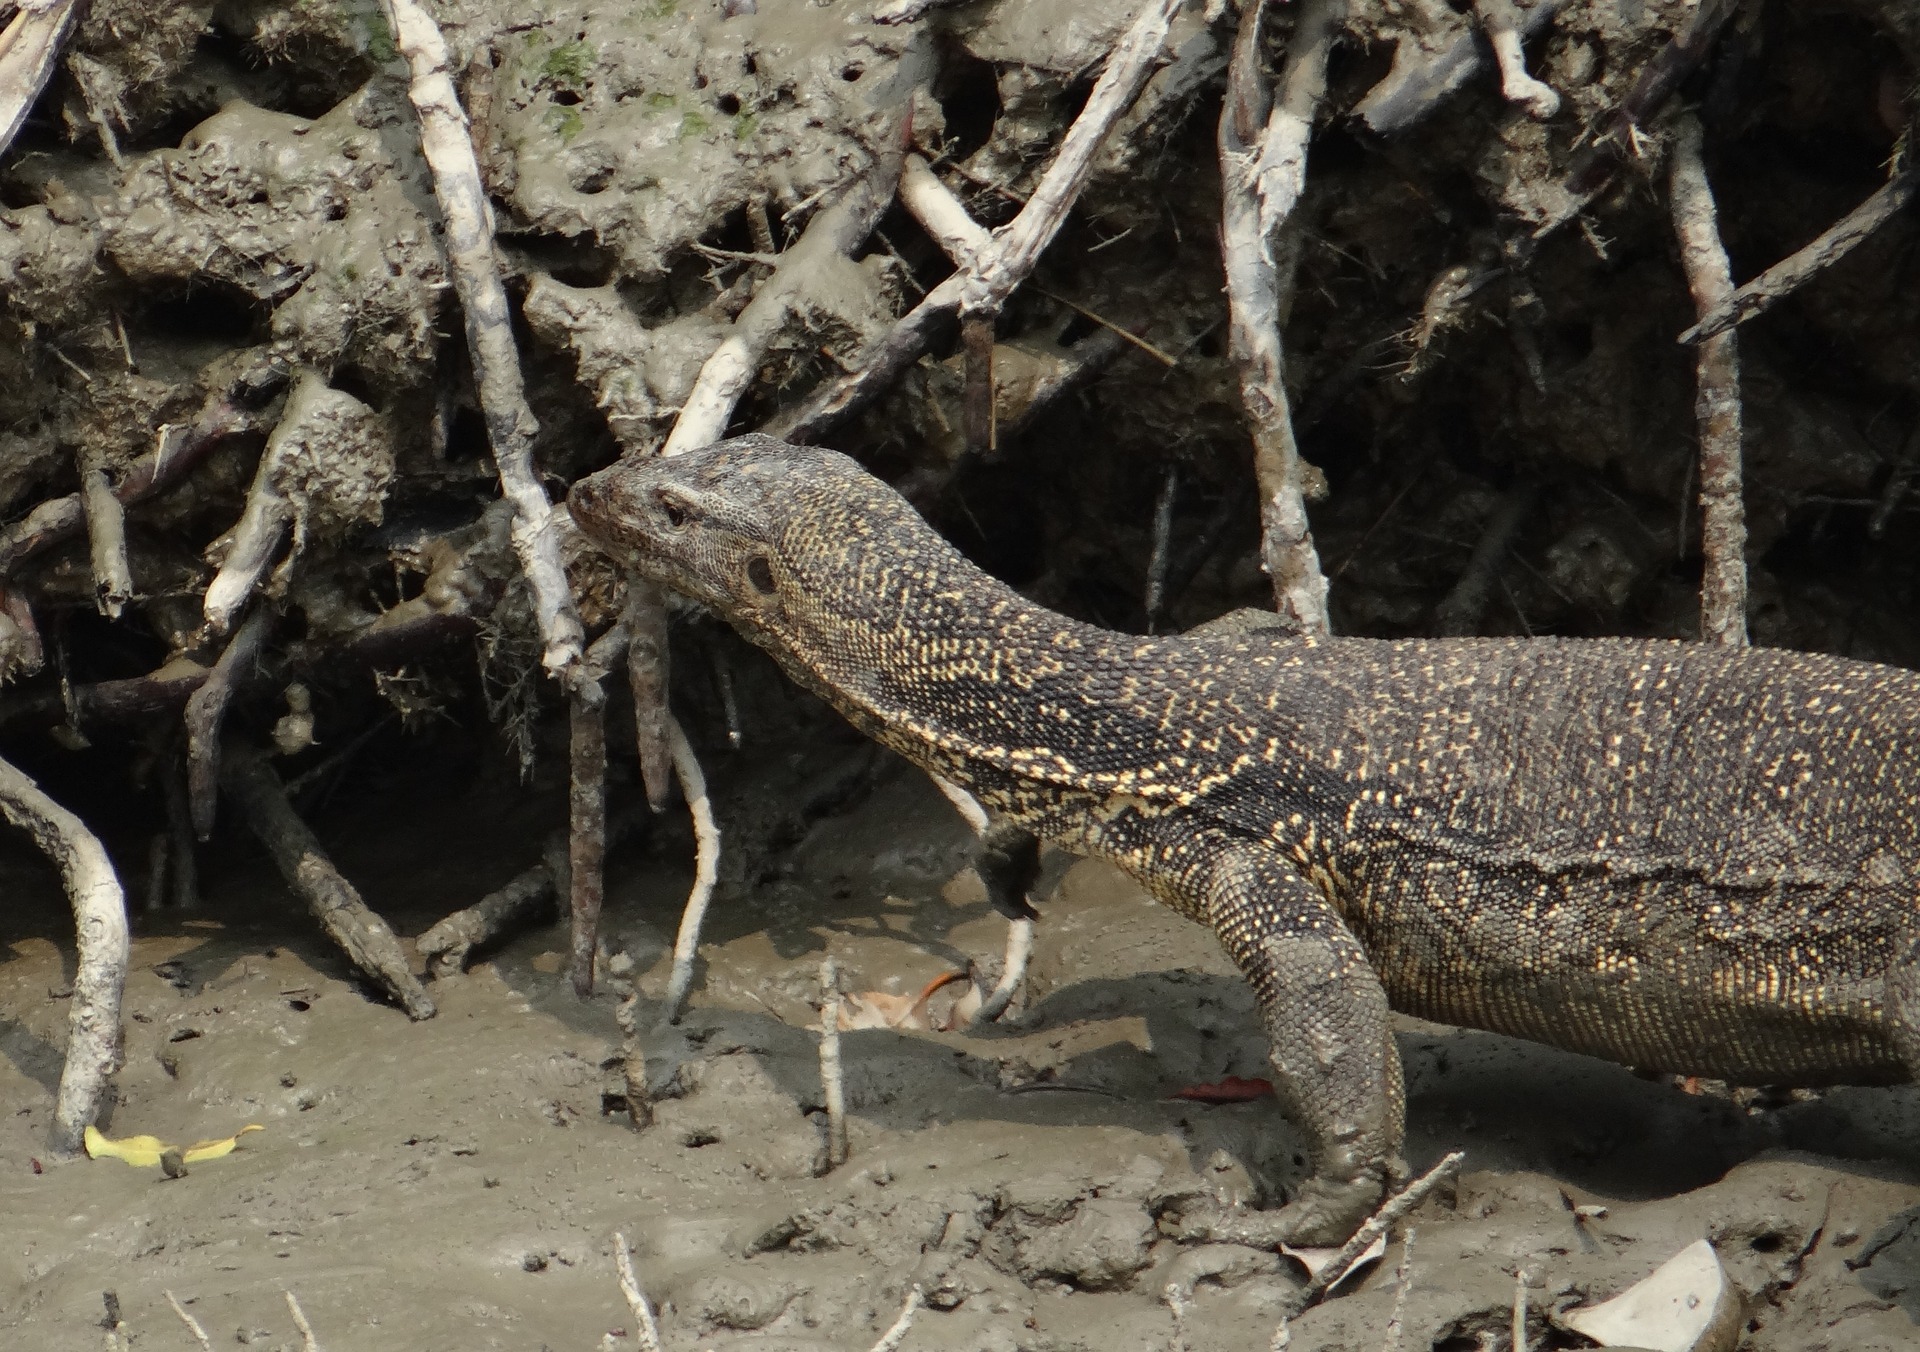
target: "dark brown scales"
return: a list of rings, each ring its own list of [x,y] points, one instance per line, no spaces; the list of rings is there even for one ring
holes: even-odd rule
[[[1111,859],[1169,904],[1212,926],[1255,987],[1272,1036],[1276,1089],[1315,1143],[1316,1178],[1276,1219],[1276,1232],[1311,1240],[1341,1237],[1376,1201],[1402,1140],[1399,1068],[1385,1006],[1655,1068],[1782,1085],[1907,1078],[1914,1022],[1906,995],[1912,880],[1920,870],[1920,676],[1815,654],[1632,640],[1304,640],[1277,634],[1247,615],[1181,638],[1143,638],[1095,629],[1036,607],[965,561],[893,492],[841,455],[749,436],[671,461],[627,462],[580,482],[571,499],[576,518],[620,560],[716,609],[866,732],[914,761],[970,788],[989,808],[1075,851]]]

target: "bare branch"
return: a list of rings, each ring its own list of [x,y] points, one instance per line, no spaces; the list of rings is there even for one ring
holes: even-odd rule
[[[1223,187],[1222,247],[1229,295],[1230,352],[1240,372],[1241,393],[1251,426],[1262,509],[1262,557],[1273,586],[1277,609],[1295,632],[1320,635],[1328,633],[1327,586],[1311,536],[1305,508],[1304,471],[1291,423],[1280,337],[1280,281],[1272,250],[1273,236],[1297,202],[1304,180],[1306,147],[1315,111],[1324,91],[1326,61],[1345,14],[1345,0],[1305,0],[1280,79],[1281,98],[1270,108],[1259,66],[1259,4],[1246,8],[1229,70],[1227,92],[1218,131]]]
[[[836,964],[831,956],[823,960],[820,973],[822,996],[819,1059],[827,1126],[825,1172],[845,1164],[849,1157],[840,1038],[841,997]]]
[[[1437,52],[1427,53],[1409,36],[1398,43],[1390,72],[1363,97],[1352,114],[1366,129],[1381,137],[1395,136],[1422,121],[1485,69],[1490,49],[1475,32],[1464,31]],[[1523,41],[1545,29],[1569,0],[1541,0],[1521,15],[1519,36]]]
[[[257,750],[237,742],[227,745],[221,781],[286,880],[355,965],[388,991],[414,1020],[433,1017],[436,1005],[412,972],[403,948],[385,921],[367,907],[355,888],[340,874],[312,832],[293,809],[277,776]]]
[[[637,1339],[642,1352],[662,1352],[660,1337],[651,1308],[640,1288],[633,1268],[631,1250],[624,1233],[614,1235],[616,1268],[619,1286],[634,1318]]]
[[[397,48],[407,61],[411,76],[409,94],[420,121],[422,150],[430,168],[445,227],[444,244],[462,310],[477,387],[504,495],[514,506],[513,544],[531,591],[548,670],[560,674],[581,658],[585,636],[567,585],[556,534],[551,523],[552,506],[532,464],[532,445],[538,426],[525,397],[505,291],[500,276],[492,223],[468,126],[452,82],[450,53],[436,24],[418,0],[382,0]]]
[[[68,1041],[50,1136],[50,1150],[62,1156],[79,1152],[86,1127],[95,1121],[110,1090],[110,1078],[121,1059],[120,1015],[129,955],[128,926],[122,889],[104,847],[79,818],[47,796],[34,781],[7,762],[0,759],[0,814],[28,833],[59,870],[76,917],[77,963],[70,1008]]]
[[[808,286],[818,284],[820,271],[860,247],[893,199],[901,171],[903,149],[895,143],[878,155],[866,173],[845,190],[834,204],[815,215],[793,247],[781,255],[773,276],[762,283],[717,349],[708,357],[660,454],[670,456],[722,439],[738,401],[757,371],[770,342],[784,329],[793,307]]]
[[[1747,644],[1746,530],[1742,489],[1742,417],[1736,334],[1725,330],[1699,344],[1696,355],[1696,415],[1699,426],[1703,573],[1701,613],[1702,637],[1724,645],[1738,647]],[[1697,311],[1704,316],[1727,305],[1733,291],[1729,262],[1718,232],[1716,207],[1702,157],[1702,132],[1697,118],[1688,113],[1678,120],[1669,177],[1674,223],[1684,269]]]
[[[605,781],[606,774],[605,693],[602,683],[609,668],[626,654],[628,635],[618,623],[590,647],[569,692],[570,739],[569,845],[568,850],[569,907],[571,922],[571,981],[577,998],[586,999],[593,993],[599,917],[604,896],[604,866],[607,833]]]
[[[667,713],[666,728],[673,765],[692,817],[696,840],[696,874],[676,936],[672,966],[664,1007],[665,1022],[675,1024],[682,1016],[693,979],[693,970],[704,916],[715,886],[721,842],[700,764],[679,722]]]
[[[1088,100],[1022,211],[972,267],[963,268],[934,288],[873,347],[858,370],[829,382],[801,407],[772,421],[767,430],[792,441],[807,441],[825,432],[875,397],[924,351],[938,325],[956,309],[965,316],[994,315],[1010,293],[1025,280],[1071,209],[1110,130],[1143,86],[1162,48],[1171,18],[1182,0],[1150,0],[1111,52]]]
[[[199,841],[210,838],[215,820],[224,713],[238,685],[250,676],[270,624],[270,612],[263,608],[253,612],[233,636],[204,682],[188,697],[186,705],[188,799],[191,819]]]
[[[627,605],[620,623],[628,632],[627,664],[629,689],[634,706],[637,747],[643,787],[651,810],[662,812],[669,802],[673,763],[667,726],[670,661],[668,618],[664,597],[657,585],[635,575],[628,575]]]
[[[1725,332],[1772,307],[1843,258],[1912,202],[1920,185],[1920,171],[1902,166],[1884,185],[1852,211],[1800,249],[1725,296],[1702,314],[1698,322],[1681,334],[1678,341],[1693,345]]]
[[[1549,120],[1559,111],[1560,95],[1550,86],[1532,76],[1527,70],[1524,52],[1525,29],[1531,14],[1510,0],[1475,0],[1474,9],[1484,28],[1501,76],[1503,98],[1523,108],[1531,118],[1541,121]]]

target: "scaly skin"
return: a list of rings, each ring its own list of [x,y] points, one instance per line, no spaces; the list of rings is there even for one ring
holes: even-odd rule
[[[842,455],[754,435],[669,460],[623,462],[576,484],[569,502],[580,525],[624,564],[711,607],[873,738],[973,791],[990,809],[1074,851],[1111,860],[1180,912],[1209,925],[1255,989],[1269,1030],[1277,1094],[1311,1140],[1315,1175],[1262,1233],[1306,1243],[1341,1240],[1380,1198],[1403,1143],[1404,1097],[1387,1008],[1656,1069],[1783,1086],[1907,1080],[1918,1050],[1913,880],[1920,869],[1920,676],[1821,655],[1639,640],[1304,641],[1233,623],[1179,638],[1143,638],[1096,629],[1039,608],[965,561],[895,493]]]

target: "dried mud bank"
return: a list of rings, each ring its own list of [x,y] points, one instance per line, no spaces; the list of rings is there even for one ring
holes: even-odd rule
[[[610,1235],[627,1232],[671,1347],[870,1348],[919,1284],[909,1348],[1265,1347],[1302,1274],[1277,1254],[1173,1242],[1162,1223],[1184,1196],[1278,1197],[1291,1143],[1264,1104],[1200,1105],[1169,1093],[1264,1064],[1252,1003],[1207,937],[1086,865],[1045,896],[1032,987],[1010,1023],[980,1033],[846,1032],[852,1162],[823,1175],[813,1004],[826,951],[854,990],[902,995],[1001,946],[955,819],[925,785],[856,746],[708,622],[675,616],[672,673],[644,667],[666,632],[604,561],[567,542],[571,602],[590,637],[670,700],[716,780],[719,896],[688,1019],[645,1038],[657,1121],[638,1134],[619,1115],[617,987],[637,980],[643,1029],[659,1014],[694,845],[679,810],[648,820],[628,747],[664,736],[664,716],[548,679],[554,599],[529,595],[525,504],[626,453],[763,425],[826,437],[892,479],[980,563],[1049,605],[1121,629],[1180,629],[1250,603],[1349,633],[1702,634],[1920,664],[1911,486],[1920,444],[1912,146],[1920,25],[1905,3],[1347,0],[1173,6],[1144,83],[1064,188],[1061,147],[1099,111],[1109,62],[1154,11],[1122,0],[985,0],[965,6],[754,0],[434,5],[496,239],[533,458],[519,506],[502,499],[498,414],[462,335],[465,278],[447,246],[444,167],[427,163],[394,5],[96,2],[78,14],[0,172],[0,748],[103,837],[134,908],[124,1059],[101,1125],[182,1142],[262,1122],[235,1153],[168,1181],[109,1162],[56,1165],[44,1150],[77,979],[58,893],[6,840],[0,973],[0,1328],[27,1346],[99,1346],[103,1290],[144,1342],[186,1338],[168,1290],[223,1343],[297,1346],[281,1290],[293,1289],[328,1345],[563,1347],[635,1330],[611,1276]],[[1846,1090],[1786,1103],[1702,1094],[1484,1035],[1406,1026],[1415,1166],[1465,1145],[1466,1172],[1410,1219],[1419,1239],[1293,1323],[1298,1347],[1400,1347],[1504,1348],[1520,1272],[1533,1347],[1584,1346],[1548,1314],[1621,1288],[1705,1233],[1749,1302],[1743,1348],[1897,1348],[1914,1343],[1913,1092]],[[395,944],[384,977],[421,1023],[378,1001],[284,896],[218,789],[223,750],[318,834],[368,927],[414,934],[512,879],[532,928],[488,949],[472,975],[422,985]],[[601,992],[577,1001],[545,897],[580,899],[560,840],[570,752],[596,717],[613,757],[610,827],[647,820],[610,858]],[[1719,308],[1752,319],[1695,349]]]

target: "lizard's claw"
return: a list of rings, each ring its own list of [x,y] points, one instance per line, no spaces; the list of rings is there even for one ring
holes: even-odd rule
[[[1365,1221],[1382,1199],[1384,1180],[1368,1176],[1340,1182],[1316,1177],[1302,1183],[1289,1203],[1275,1210],[1255,1210],[1197,1198],[1183,1202],[1178,1210],[1161,1217],[1160,1230],[1174,1239],[1191,1242],[1225,1242],[1270,1249],[1285,1244],[1301,1247],[1339,1246]]]

